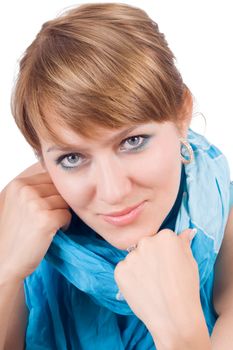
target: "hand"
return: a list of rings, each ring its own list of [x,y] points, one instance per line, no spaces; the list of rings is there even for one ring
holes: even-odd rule
[[[188,229],[177,235],[171,230],[165,229],[153,236],[142,238],[138,243],[137,248],[128,254],[125,259],[119,262],[115,269],[114,276],[120,290],[133,311],[145,324],[155,340],[162,342],[182,344],[180,337],[189,338],[190,335],[197,337],[195,331],[197,326],[204,330],[205,335],[208,336],[200,301],[199,290],[199,278],[198,267],[191,250],[190,245],[192,237],[192,230]]]
[[[64,225],[67,228],[71,220],[71,214],[68,209],[68,205],[58,192],[53,183],[48,173],[37,163],[36,163],[11,181],[0,193],[0,265],[1,269],[0,274],[1,279],[21,280],[34,271],[44,256],[57,230]]]

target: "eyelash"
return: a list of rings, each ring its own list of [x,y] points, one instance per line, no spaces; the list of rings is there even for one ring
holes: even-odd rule
[[[129,150],[127,151],[132,152],[136,152],[144,148],[144,147],[148,142],[151,136],[149,135],[134,135],[136,136],[131,136],[125,139],[121,142],[121,144],[123,143],[124,144],[125,142],[134,138],[142,138],[143,140],[143,141],[140,145]],[[79,167],[80,165],[72,167],[68,167],[63,165],[62,162],[62,160],[69,157],[69,156],[76,155],[77,157],[77,154],[80,159],[83,156],[77,153],[68,153],[70,154],[63,155],[58,157],[55,161],[56,164],[62,166],[60,167],[66,171],[68,171]]]

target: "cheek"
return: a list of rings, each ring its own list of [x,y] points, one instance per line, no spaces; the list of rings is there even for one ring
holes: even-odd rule
[[[158,176],[160,179],[162,183],[167,183],[168,186],[170,184],[169,183],[177,180],[177,176],[179,178],[181,166],[180,150],[180,146],[179,143],[172,141],[174,142],[166,142],[166,144],[161,143],[161,147],[159,151],[158,152],[157,158],[157,162],[159,166],[156,168]]]
[[[139,162],[135,162],[132,173],[136,182],[140,185],[144,187],[152,188],[156,188],[157,191],[164,191],[165,188],[170,191],[175,187],[174,192],[179,183],[181,166],[180,149],[180,145],[176,138],[168,142],[165,142],[163,137],[161,140],[156,140],[155,147],[151,148],[146,157],[145,156],[141,157]],[[140,163],[140,167],[138,166]]]
[[[56,169],[53,168],[53,167],[47,168],[54,185],[61,196],[67,203],[70,207],[74,208],[75,206],[79,207],[80,206],[85,206],[87,201],[88,201],[87,194],[85,190],[87,185],[83,183],[86,181],[82,178],[77,179],[77,177],[74,173],[67,171],[67,172]]]
[[[159,223],[158,227],[160,226],[167,215],[171,209],[176,199],[178,192],[180,183],[181,169],[180,144],[176,137],[170,141],[164,142],[164,139],[159,142],[153,157],[154,161],[153,166],[151,166],[151,171],[148,184],[152,190],[152,201],[157,211]],[[152,205],[152,211],[155,209]]]

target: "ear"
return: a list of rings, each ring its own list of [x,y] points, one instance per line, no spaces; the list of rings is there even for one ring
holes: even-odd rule
[[[189,89],[186,87],[184,92],[183,103],[180,114],[180,117],[178,122],[178,126],[179,132],[181,137],[186,138],[187,138],[188,129],[189,129],[191,122],[193,111],[193,98],[191,93]]]

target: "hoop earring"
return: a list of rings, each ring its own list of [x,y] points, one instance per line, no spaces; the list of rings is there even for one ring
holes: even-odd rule
[[[193,161],[194,157],[194,155],[193,150],[191,146],[187,140],[183,138],[180,138],[181,146],[181,158],[183,163],[185,164],[189,164]]]

